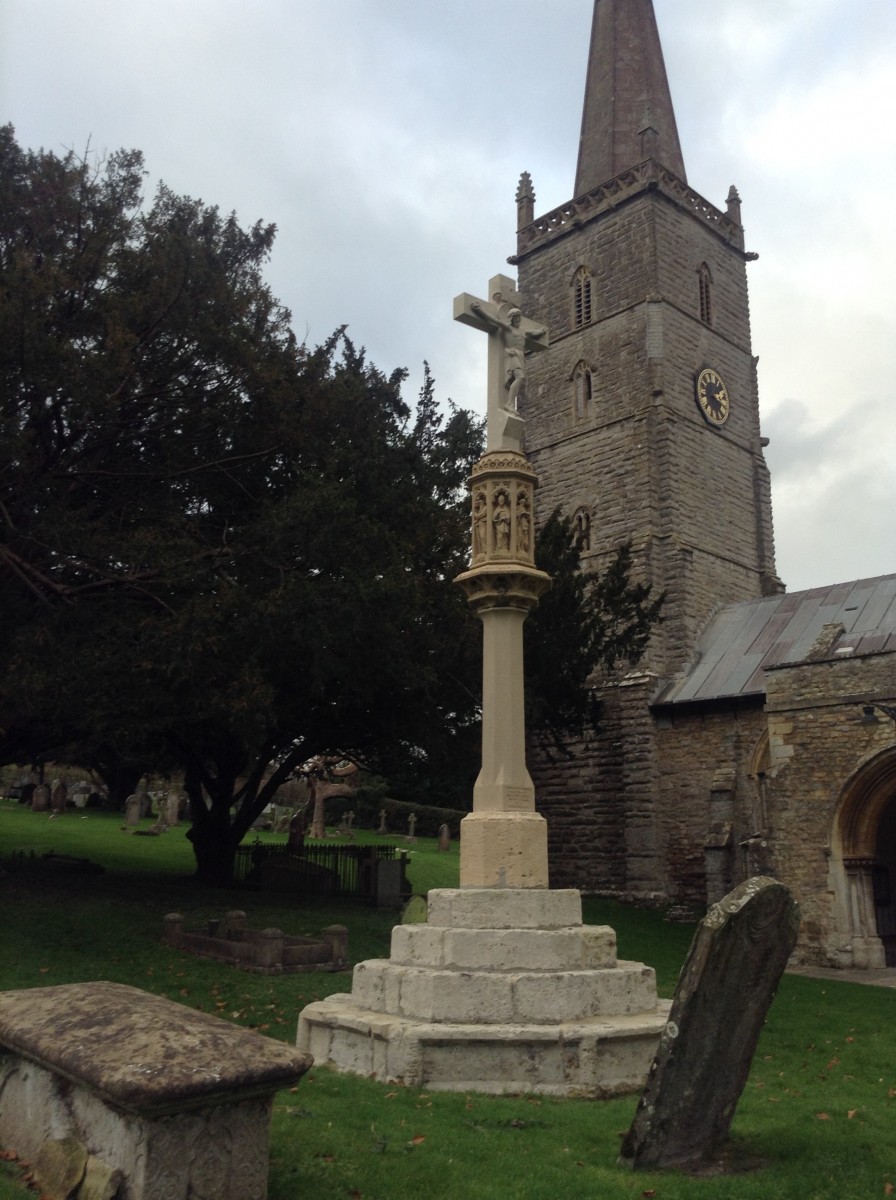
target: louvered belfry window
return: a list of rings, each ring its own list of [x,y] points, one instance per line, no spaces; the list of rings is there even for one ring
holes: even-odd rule
[[[574,281],[574,319],[575,327],[579,328],[590,323],[592,319],[592,282],[590,273],[586,267],[582,266],[577,269]]]

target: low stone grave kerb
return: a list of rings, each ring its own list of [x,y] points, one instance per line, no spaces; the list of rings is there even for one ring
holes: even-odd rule
[[[106,982],[0,992],[0,1146],[34,1162],[52,1157],[47,1151],[78,1143],[84,1148],[85,1179],[99,1167],[120,1181],[115,1195],[122,1200],[265,1200],[267,1194],[269,1121],[274,1092],[297,1083],[313,1062],[312,1058],[281,1043],[133,987]],[[64,1196],[82,1197],[83,1180]]]
[[[259,974],[274,975],[316,971],[339,971],[347,969],[348,931],[344,925],[333,925],[323,930],[320,938],[287,935],[277,928],[255,930],[248,928],[246,912],[234,910],[221,919],[208,921],[202,929],[192,930],[184,929],[184,917],[178,913],[169,913],[164,919],[164,937],[167,944],[191,954],[224,962],[243,970]]]

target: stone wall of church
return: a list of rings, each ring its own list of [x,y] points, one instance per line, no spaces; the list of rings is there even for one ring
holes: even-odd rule
[[[535,785],[537,808],[548,820],[551,887],[576,887],[588,894],[636,899],[649,903],[662,902],[666,895],[665,871],[657,841],[655,804],[657,776],[654,730],[647,706],[656,681],[650,676],[635,674],[605,688],[598,730],[586,738],[569,742],[567,755],[531,746],[528,765]]]
[[[709,903],[716,901],[754,871],[764,852],[761,838],[749,845],[750,838],[763,830],[761,783],[754,768],[766,723],[760,700],[709,712],[692,711],[660,716],[657,720],[658,759],[661,765],[657,798],[659,835],[667,862],[670,902],[685,913],[701,916]],[[708,871],[715,877],[708,884]]]
[[[625,823],[623,806],[620,801],[623,791],[623,748],[621,715],[615,703],[604,707],[599,733],[580,739],[571,739],[563,750],[533,742],[528,751],[528,767],[535,786],[536,808],[548,821],[549,878],[551,888],[578,888],[588,895],[619,896],[625,894]]]
[[[601,734],[573,747],[573,759],[552,761],[537,752],[529,756],[538,802],[548,819],[552,885],[669,903],[700,913],[706,906],[708,860],[711,898],[723,880],[737,881],[743,854],[732,849],[731,837],[747,838],[754,786],[743,774],[761,725],[761,714],[733,723],[720,716],[690,722],[685,732],[658,729],[648,705],[659,684],[690,662],[704,624],[721,605],[762,596],[774,571],[769,490],[759,433],[756,369],[750,346],[750,317],[744,255],[690,202],[645,189],[583,223],[564,228],[519,257],[518,276],[525,314],[548,326],[551,344],[547,353],[531,356],[522,404],[528,454],[539,476],[537,519],[542,520],[557,507],[590,520],[590,549],[583,554],[584,565],[599,569],[621,542],[632,540],[634,576],[667,593],[663,622],[654,633],[640,669],[647,684],[624,680],[607,693]],[[729,388],[732,412],[723,427],[709,427],[695,403],[695,376],[707,364],[719,369]],[[712,820],[727,803],[736,812],[727,844],[705,858]],[[590,277],[590,317],[576,328],[576,274],[583,267]],[[704,266],[711,277],[712,318],[701,321],[699,275]],[[736,776],[731,795],[713,784],[726,769]]]
[[[891,749],[896,753],[896,729],[886,716],[869,725],[862,722],[862,704],[868,697],[896,706],[896,655],[883,654],[854,658],[841,658],[773,669],[766,672],[770,762],[768,798],[772,835],[771,870],[791,889],[801,905],[803,922],[798,952],[804,960],[843,964],[854,934],[846,904],[839,811],[849,782],[865,765]],[[875,827],[862,850],[873,856]]]
[[[644,193],[571,233],[555,239],[520,260],[519,284],[526,312],[549,326],[551,349],[531,359],[523,405],[527,450],[538,474],[537,517],[541,520],[558,506],[571,514],[583,509],[590,519],[593,566],[597,566],[622,540],[633,539],[636,575],[669,592],[665,622],[653,640],[646,666],[668,677],[688,661],[694,641],[719,604],[761,596],[771,524],[767,479],[759,438],[755,367],[750,351],[749,314],[743,255],[692,213],[653,193]],[[731,417],[722,429],[708,427],[693,398],[695,374],[709,362],[723,373],[732,397]],[[574,329],[574,277],[582,265],[592,274],[592,321]],[[713,327],[699,320],[697,273],[702,262],[711,267],[714,299]],[[590,369],[589,393],[584,396],[578,374]]]

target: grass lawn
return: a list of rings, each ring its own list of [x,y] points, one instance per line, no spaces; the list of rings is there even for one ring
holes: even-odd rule
[[[654,1196],[661,1200],[856,1200],[896,1194],[896,1036],[892,1030],[896,993],[887,989],[785,976],[771,1011],[735,1122],[725,1172],[698,1177],[630,1172],[614,1165],[620,1137],[630,1122],[636,1097],[609,1102],[427,1093],[314,1068],[293,1091],[277,1095],[272,1123],[270,1200],[418,1200],[558,1200],[620,1200]],[[386,956],[395,915],[354,904],[307,902],[242,890],[214,891],[197,886],[184,827],[154,839],[123,833],[121,817],[73,812],[52,820],[14,804],[0,803],[0,853],[6,861],[16,851],[84,856],[107,868],[101,875],[64,876],[24,869],[14,862],[0,884],[4,914],[0,990],[104,979],[135,985],[292,1042],[299,1010],[309,1000],[350,989],[350,975],[318,973],[277,977],[256,976],[172,951],[161,943],[162,917],[174,909],[197,921],[242,907],[253,926],[277,926],[292,934],[314,933],[334,922],[348,925],[352,960]],[[670,996],[693,930],[621,905],[586,900],[586,920],[614,925],[622,957],[644,960],[656,968],[661,992]],[[420,839],[414,848],[409,874],[416,892],[457,883],[457,850],[439,854],[434,841]],[[0,1172],[0,1200],[28,1197],[15,1163],[3,1163]]]

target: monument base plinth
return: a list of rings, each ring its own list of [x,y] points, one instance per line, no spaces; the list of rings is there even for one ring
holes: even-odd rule
[[[370,960],[355,966],[352,994],[336,995],[307,1006],[299,1017],[298,1045],[322,1064],[387,1081],[433,1089],[607,1097],[635,1092],[643,1086],[668,1013],[669,1003],[657,1000],[654,971],[642,964],[618,961],[614,931],[608,927],[582,925],[580,893],[570,890],[473,888],[430,892],[428,923],[395,927],[389,960]]]
[[[548,889],[548,856],[547,823],[541,815],[534,812],[475,811],[462,819],[461,826],[460,888],[465,889],[471,887],[494,889]]]

